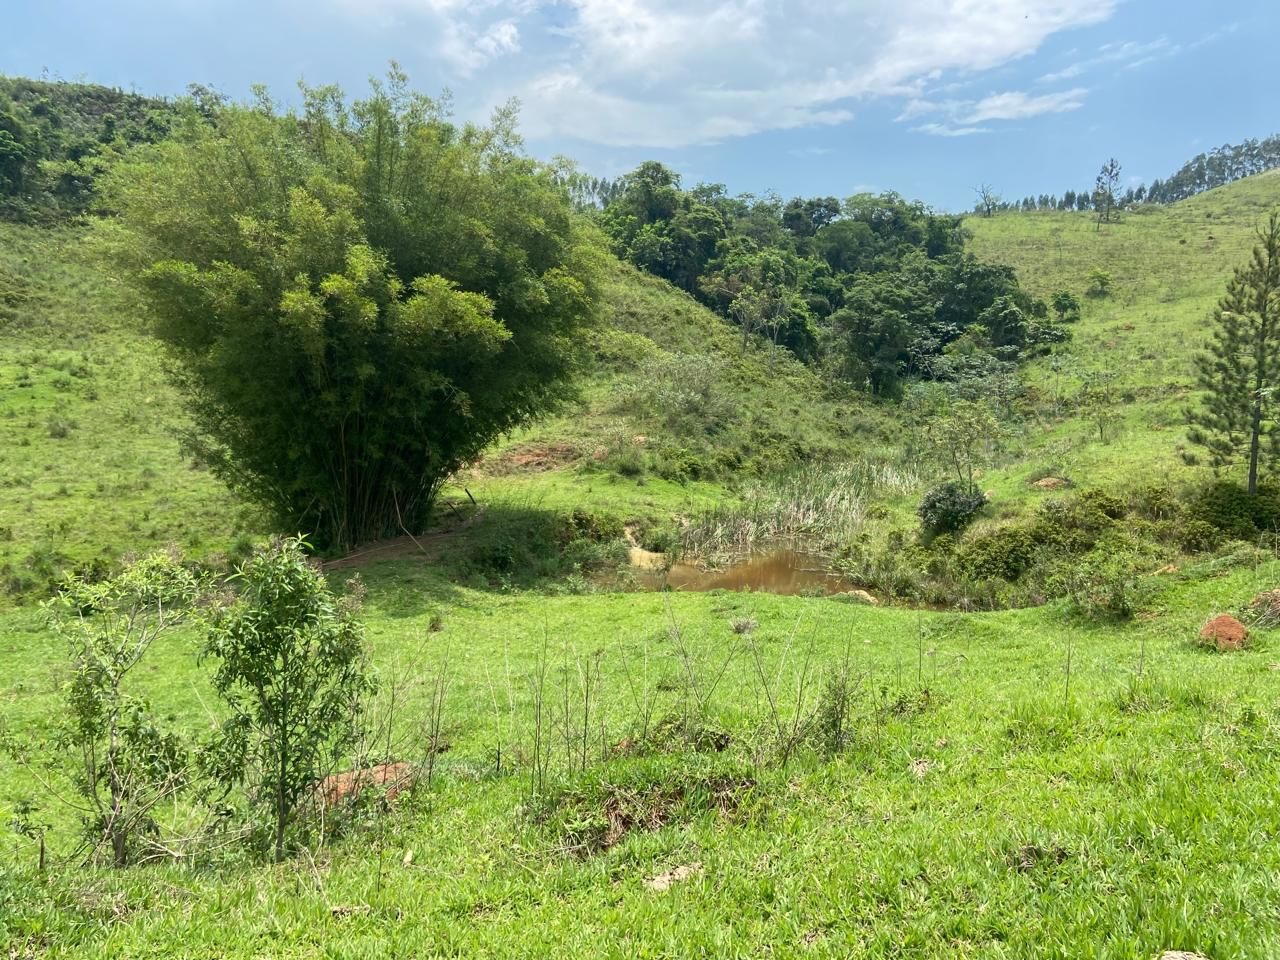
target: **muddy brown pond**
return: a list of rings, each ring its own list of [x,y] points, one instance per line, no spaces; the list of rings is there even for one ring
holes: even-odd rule
[[[631,552],[631,564],[640,582],[649,589],[660,590],[665,585],[673,590],[699,592],[721,589],[730,590],[749,590],[784,595],[817,594],[836,594],[850,589],[850,585],[840,577],[830,572],[827,562],[821,557],[791,548],[779,548],[750,555],[738,563],[716,570],[705,570],[693,564],[676,562],[669,571],[664,571],[665,556],[634,547]]]

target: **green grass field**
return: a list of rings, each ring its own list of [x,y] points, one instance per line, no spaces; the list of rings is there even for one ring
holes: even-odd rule
[[[966,219],[977,255],[1013,265],[1022,281],[1033,293],[1047,298],[1064,288],[1082,299],[1083,312],[1069,349],[1033,364],[1027,379],[1037,395],[1042,431],[1019,456],[1027,470],[1055,462],[1079,482],[1121,484],[1154,475],[1182,479],[1192,475],[1179,456],[1185,442],[1184,413],[1195,385],[1190,359],[1207,337],[1209,316],[1234,268],[1248,260],[1257,228],[1280,201],[1280,171],[1273,171],[1163,207],[1140,208],[1099,229],[1089,213],[1030,213]],[[1087,378],[1110,375],[1116,410],[1106,443],[1097,442],[1097,426],[1079,411],[1079,390]],[[1087,296],[1089,271],[1101,267],[1115,277],[1115,286],[1105,298]]]
[[[658,282],[619,268],[608,283],[610,318],[580,405],[508,439],[447,493],[465,515],[468,489],[483,507],[478,519],[415,550],[363,563],[368,637],[385,690],[400,689],[390,755],[425,761],[428,689],[443,670],[451,679],[441,720],[448,749],[434,758],[432,775],[385,816],[369,813],[344,836],[273,866],[236,847],[193,846],[186,858],[124,870],[80,865],[66,809],[45,798],[52,863],[39,874],[33,841],[11,830],[0,835],[0,955],[15,957],[689,957],[1150,958],[1165,950],[1198,951],[1216,960],[1280,956],[1280,710],[1280,647],[1265,629],[1246,652],[1211,654],[1194,644],[1201,623],[1278,585],[1280,561],[1256,549],[1203,558],[1157,577],[1140,614],[1124,624],[1083,621],[1061,604],[984,614],[945,613],[757,593],[663,594],[604,590],[573,574],[530,581],[476,576],[466,560],[512,523],[580,508],[652,525],[736,501],[782,447],[788,461],[889,456],[896,442],[892,413],[831,394],[804,368],[749,351],[712,316]],[[179,453],[181,418],[155,353],[111,294],[112,283],[80,255],[80,234],[1,226],[0,240],[0,559],[8,582],[0,616],[0,718],[6,731],[39,742],[56,735],[66,665],[33,599],[42,579],[62,568],[175,542],[198,557],[236,552],[263,533],[253,515]],[[1070,346],[1030,369],[1034,415],[984,480],[1000,517],[1017,516],[1044,497],[1025,480],[1050,468],[1084,486],[1202,477],[1178,456],[1191,353],[1231,267],[1247,255],[1253,223],[1280,199],[1280,176],[1265,175],[1097,230],[1085,215],[1017,214],[970,222],[978,253],[1011,262],[1036,293],[1084,289],[1087,271],[1101,265],[1118,278],[1110,297],[1088,300]],[[729,427],[702,434],[619,399],[663,355],[720,358],[713,396]],[[158,713],[195,732],[216,718],[191,632],[155,648],[140,682]],[[1104,443],[1075,397],[1087,376],[1114,369],[1120,419]],[[0,759],[0,821],[45,791],[29,772]],[[890,491],[877,502],[888,522],[911,511],[916,495]]]

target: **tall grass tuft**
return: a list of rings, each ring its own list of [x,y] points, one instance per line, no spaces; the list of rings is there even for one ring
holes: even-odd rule
[[[863,461],[813,465],[750,485],[739,504],[717,506],[693,518],[681,534],[681,554],[712,562],[734,559],[771,545],[788,544],[818,555],[829,555],[862,531],[872,499],[879,495],[900,495],[916,489],[921,481],[921,474],[913,464]]]

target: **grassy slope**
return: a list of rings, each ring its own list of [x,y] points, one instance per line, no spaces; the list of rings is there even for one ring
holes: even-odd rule
[[[1280,171],[1271,171],[1166,207],[1142,208],[1099,230],[1090,214],[1043,212],[968,219],[976,254],[1014,265],[1026,286],[1046,299],[1062,288],[1081,296],[1085,309],[1068,348],[1032,366],[1028,378],[1037,395],[1042,421],[1021,461],[995,481],[997,493],[1006,498],[1024,495],[1026,474],[1053,466],[1082,483],[1123,484],[1138,480],[1189,478],[1192,474],[1179,455],[1185,444],[1184,409],[1194,398],[1191,356],[1206,337],[1208,317],[1233,269],[1249,258],[1257,226],[1280,201]],[[1117,421],[1104,443],[1096,441],[1097,428],[1078,407],[1079,390],[1087,376],[1113,374]],[[1117,281],[1113,292],[1103,299],[1085,296],[1088,272],[1096,266],[1111,272]]]
[[[38,576],[44,565],[57,565],[60,556],[78,564],[129,550],[142,550],[174,542],[186,548],[221,548],[240,531],[236,505],[219,483],[182,460],[173,432],[182,421],[161,372],[159,352],[112,309],[107,293],[111,284],[80,259],[80,234],[69,230],[48,231],[0,223],[0,290],[14,290],[6,310],[0,298],[0,524],[0,566],[6,586]]]
[[[447,658],[456,677],[445,721],[452,744],[438,780],[377,829],[277,868],[234,862],[114,872],[57,867],[46,881],[32,877],[30,843],[10,834],[0,841],[0,931],[15,951],[58,956],[332,957],[441,955],[1147,957],[1161,949],[1198,949],[1213,957],[1272,957],[1280,951],[1274,824],[1280,821],[1274,640],[1235,657],[1201,654],[1188,641],[1207,613],[1236,607],[1276,579],[1276,567],[1183,570],[1137,623],[1115,629],[1074,623],[1052,608],[971,617],[871,609],[825,600],[748,595],[506,594],[452,584],[429,564],[389,562],[369,566],[369,632],[380,668],[418,658],[428,673]],[[0,489],[4,525],[34,504],[6,547],[20,560],[50,525],[73,518],[60,548],[79,557],[192,535],[215,548],[236,536],[230,501],[206,475],[187,469],[163,429],[176,421],[147,351],[121,327],[75,305],[98,302],[90,275],[66,263],[74,236],[6,233],[5,266],[24,250],[32,276],[51,278],[49,300],[0,333],[4,411],[4,474],[68,484],[68,494],[37,499],[21,484]],[[1161,236],[1179,208],[1126,219],[1127,244],[1099,238],[1073,217],[1011,217],[974,225],[980,250],[1020,262],[1026,283],[1049,292],[1065,279],[1077,288],[1105,242],[1122,288],[1111,302],[1089,303],[1071,355],[1084,367],[1108,352],[1095,346],[1127,335],[1125,351],[1168,350],[1163,366],[1146,359],[1129,370],[1155,387],[1186,380],[1185,348],[1137,325],[1145,310],[1191,331],[1243,250],[1256,202],[1228,218],[1225,198],[1276,190],[1264,177],[1191,202],[1213,203],[1215,242],[1237,246],[1180,268]],[[525,813],[533,672],[546,651],[550,702],[559,703],[566,662],[572,696],[577,659],[601,650],[604,743],[634,731],[638,700],[654,700],[656,717],[679,709],[688,670],[669,631],[676,622],[703,684],[729,661],[707,713],[735,738],[724,754],[659,753],[553,778],[579,799],[543,821]],[[832,761],[804,750],[785,770],[758,749],[767,739],[765,697],[751,654],[728,621],[750,616],[765,676],[794,695],[807,649],[821,671],[848,655],[860,683],[854,747]],[[624,511],[673,510],[726,495],[719,485],[614,480],[590,469],[588,462],[543,472],[484,469],[473,478],[483,495],[521,497],[553,507],[603,504]],[[56,715],[60,667],[34,609],[0,612],[0,714],[21,731],[46,731]],[[1069,471],[1145,471],[1168,462],[1170,434],[1144,428],[1167,401],[1156,390],[1133,403],[1120,441],[1083,443],[1084,421],[1049,422],[1034,456],[1062,460]],[[689,791],[661,830],[635,830],[610,850],[582,860],[563,850],[568,826],[599,821],[610,784],[640,796],[654,783]],[[703,353],[725,335],[682,299],[624,273],[613,280],[619,325]],[[587,451],[605,430],[649,430],[614,411],[608,393],[626,375],[624,365],[594,382],[586,407],[510,441],[510,448],[563,441]],[[146,683],[159,711],[195,728],[207,722],[188,636],[159,649]],[[844,438],[821,434],[821,394],[799,372],[786,394],[753,397],[780,406],[771,417],[812,416],[801,431],[837,448]],[[714,774],[756,782],[731,813],[699,800],[698,785]],[[95,377],[59,390],[52,359],[84,355]],[[644,878],[696,861],[704,872],[663,894],[647,889]],[[134,485],[97,493],[94,463],[119,461]],[[0,806],[37,789],[9,767],[0,778]],[[57,403],[77,425],[64,440],[49,438],[46,420]],[[1028,461],[991,478],[1022,497]],[[744,383],[769,383],[762,357],[733,368]],[[518,774],[494,776],[492,756],[499,743]],[[1033,251],[1057,251],[1055,230],[1065,237],[1059,266]],[[1162,271],[1142,280],[1136,251]],[[411,699],[401,726],[411,727],[423,708]],[[13,380],[24,367],[40,385],[19,388]],[[1161,291],[1176,281],[1179,298],[1161,305]]]

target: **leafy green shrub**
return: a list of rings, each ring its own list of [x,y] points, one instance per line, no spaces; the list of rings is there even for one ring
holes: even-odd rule
[[[1108,295],[1115,283],[1114,276],[1109,272],[1099,267],[1093,267],[1087,277],[1089,284],[1087,292],[1091,296],[1100,298]]]
[[[995,580],[1016,581],[1030,568],[1039,545],[1031,529],[1018,525],[1007,525],[962,543],[956,555],[960,568],[969,578],[980,581]]]
[[[602,459],[598,461],[600,468],[630,479],[639,479],[647,473],[648,465],[645,453],[641,446],[628,439],[619,439],[608,447]]]
[[[1083,553],[1092,548],[1099,536],[1126,514],[1124,504],[1117,498],[1097,490],[1090,490],[1069,498],[1048,500],[1041,504],[1031,525],[1030,534],[1037,543],[1072,553]]]
[[[622,521],[613,515],[577,509],[568,515],[517,505],[492,505],[472,529],[465,547],[453,561],[461,578],[492,586],[527,587],[570,574],[590,573],[626,562],[626,548]]]
[[[189,616],[202,584],[174,556],[160,553],[137,562],[113,579],[97,582],[80,577],[68,578],[60,595],[48,605],[55,631],[67,643],[71,664],[71,681],[66,685],[65,716],[68,727],[65,745],[80,763],[76,782],[82,804],[77,804],[91,849],[109,848],[114,864],[121,867],[133,860],[157,829],[151,815],[158,805],[170,802],[189,777],[187,746],[176,732],[162,730],[146,699],[138,693],[133,677],[154,641],[169,634]]]
[[[587,511],[581,508],[576,508],[569,516],[566,526],[566,532],[572,535],[567,540],[583,538],[593,542],[602,542],[621,539],[624,535],[624,525],[622,520],[611,514]]]
[[[626,395],[633,406],[680,435],[692,436],[718,433],[734,413],[728,394],[729,363],[724,357],[708,354],[676,354],[655,357],[642,366]]]
[[[1069,597],[1078,612],[1093,619],[1127,619],[1133,616],[1152,593],[1152,583],[1146,576],[1160,559],[1153,546],[1123,535],[1116,535],[1099,542],[1096,548],[1083,556],[1062,560],[1050,578],[1053,593]]]
[[[1229,480],[1218,480],[1200,489],[1192,499],[1189,508],[1190,518],[1204,521],[1228,536],[1236,539],[1251,540],[1260,532],[1270,532],[1280,527],[1280,487],[1272,483],[1260,483],[1256,496],[1250,496],[1243,485]]]
[[[717,474],[714,466],[701,455],[685,447],[663,446],[654,452],[654,472],[661,478],[681,483],[693,480],[712,479]]]
[[[1164,485],[1150,485],[1139,488],[1130,494],[1128,505],[1130,512],[1145,519],[1155,521],[1167,521],[1181,518],[1186,513],[1186,506],[1173,490]]]
[[[359,614],[362,591],[358,586],[335,597],[321,571],[308,560],[305,543],[299,538],[276,540],[245,563],[236,574],[237,599],[214,614],[202,655],[216,662],[211,684],[229,709],[205,756],[209,772],[222,784],[247,783],[251,798],[269,820],[271,845],[276,861],[284,859],[287,833],[318,777],[341,758],[360,733],[363,705],[375,686]]]
[[[1203,553],[1214,549],[1222,542],[1222,534],[1219,529],[1202,519],[1194,518],[1181,523],[1178,544],[1184,550],[1190,553]]]
[[[1118,520],[1126,516],[1127,510],[1125,503],[1118,497],[1098,489],[1091,489],[1081,493],[1077,496],[1076,501],[1081,509],[1086,511],[1093,510],[1111,520]]]
[[[966,485],[951,481],[930,489],[924,496],[917,511],[927,536],[961,531],[972,522],[987,501],[985,494]]]
[[[1052,298],[1051,305],[1061,322],[1073,322],[1079,319],[1081,307],[1080,301],[1073,293],[1064,289],[1056,293]]]
[[[599,365],[615,370],[633,370],[650,358],[658,351],[655,345],[648,337],[610,327],[605,327],[591,332],[588,338],[593,353]]]

